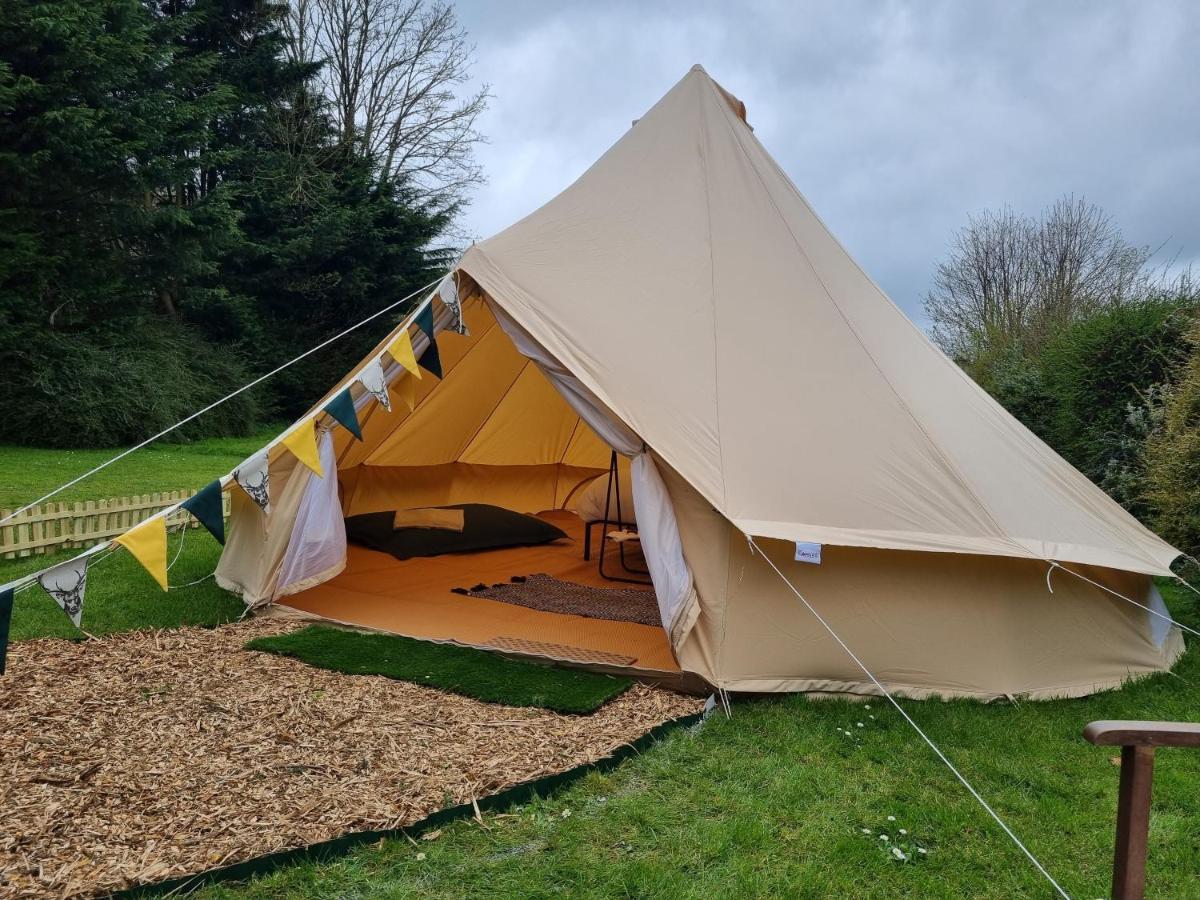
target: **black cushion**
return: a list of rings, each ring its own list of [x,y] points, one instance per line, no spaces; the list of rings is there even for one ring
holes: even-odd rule
[[[350,542],[391,554],[399,559],[434,556],[449,553],[477,551],[507,547],[544,544],[567,536],[562,530],[537,517],[486,504],[461,504],[440,508],[464,510],[464,525],[462,533],[445,529],[414,527],[393,528],[395,510],[349,517],[346,521],[347,538]]]

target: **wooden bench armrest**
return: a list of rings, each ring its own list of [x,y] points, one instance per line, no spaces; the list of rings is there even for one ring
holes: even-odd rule
[[[1089,723],[1083,731],[1084,738],[1096,746],[1151,746],[1174,747],[1200,747],[1200,723],[1123,720],[1102,720]]]

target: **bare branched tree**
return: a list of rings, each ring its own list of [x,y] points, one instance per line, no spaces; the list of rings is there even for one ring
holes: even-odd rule
[[[293,52],[299,58],[323,63],[320,79],[343,144],[374,158],[382,176],[403,180],[435,204],[448,208],[462,200],[470,187],[483,179],[474,157],[474,147],[484,139],[475,126],[489,99],[488,86],[463,95],[462,90],[468,81],[473,52],[451,6],[441,0],[292,0],[288,29]]]
[[[949,353],[959,358],[970,358],[986,350],[1014,347],[1033,352],[1065,325],[1097,309],[1124,303],[1143,295],[1152,280],[1145,267],[1152,254],[1148,248],[1129,244],[1109,217],[1100,208],[1082,198],[1067,196],[1057,201],[1037,219],[1023,217],[1008,208],[974,217],[954,238],[948,259],[937,266],[933,290],[925,297],[925,311],[932,323],[934,340]]]

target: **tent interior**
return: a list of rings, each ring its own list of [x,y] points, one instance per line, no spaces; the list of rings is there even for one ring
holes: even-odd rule
[[[464,593],[468,589],[507,583],[536,575],[601,591],[615,600],[645,598],[654,613],[653,593],[636,540],[619,547],[604,539],[617,525],[593,528],[587,560],[584,518],[600,518],[603,494],[613,491],[609,520],[632,523],[628,462],[622,458],[615,478],[623,503],[617,516],[617,488],[610,485],[611,448],[574,412],[534,362],[522,355],[478,295],[464,304],[465,336],[445,331],[439,341],[443,378],[402,376],[391,383],[392,409],[370,401],[359,412],[362,442],[339,429],[335,441],[341,509],[345,517],[460,504],[487,504],[538,516],[560,528],[568,537],[547,543],[404,559],[350,541],[344,570],[334,578],[277,600],[287,610],[348,625],[605,669],[626,669],[650,675],[680,672],[662,624],[605,617],[610,604],[578,614],[537,609]],[[415,408],[410,412],[400,394],[415,387]],[[599,594],[584,591],[574,598],[576,607]]]

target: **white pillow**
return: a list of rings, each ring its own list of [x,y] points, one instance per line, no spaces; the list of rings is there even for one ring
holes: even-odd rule
[[[604,518],[606,489],[610,483],[608,473],[593,479],[578,489],[571,501],[571,508],[585,521],[598,521]],[[626,471],[620,479],[620,494],[621,520],[623,524],[636,524],[630,477]],[[617,494],[614,488],[609,506],[609,520],[615,522],[617,518]]]

